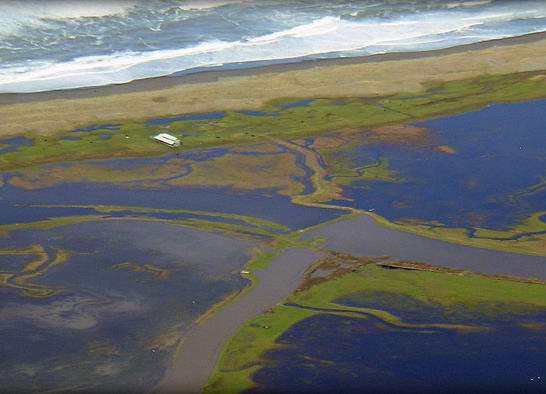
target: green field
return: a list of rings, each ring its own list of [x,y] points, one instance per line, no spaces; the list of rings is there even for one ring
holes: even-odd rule
[[[497,102],[511,102],[545,97],[545,81],[536,77],[540,72],[527,72],[504,75],[494,75],[449,82],[431,82],[426,85],[427,91],[404,93],[381,97],[349,97],[341,99],[322,98],[318,97],[307,106],[283,108],[282,105],[299,99],[286,98],[269,102],[262,110],[267,113],[278,112],[278,115],[264,117],[227,110],[224,117],[216,119],[184,120],[161,125],[157,125],[127,120],[117,130],[67,131],[44,137],[30,132],[24,136],[33,142],[33,146],[19,146],[17,150],[0,154],[0,170],[19,169],[44,163],[102,158],[150,156],[212,146],[234,145],[262,140],[267,136],[281,139],[309,136],[346,128],[360,129],[427,119],[441,115],[464,112]],[[182,147],[172,148],[153,142],[150,137],[159,132],[167,132],[182,138]],[[112,134],[106,139],[100,139],[105,132]],[[60,139],[63,137],[79,137],[79,140]],[[90,125],[79,125],[84,128]]]
[[[518,282],[496,278],[421,271],[387,270],[376,266],[372,259],[351,257],[340,255],[322,262],[323,266],[335,269],[325,278],[313,278],[305,280],[298,290],[272,309],[250,321],[238,330],[225,347],[215,371],[209,380],[205,392],[215,393],[238,392],[254,386],[251,375],[266,362],[261,356],[265,351],[280,346],[275,343],[275,339],[294,324],[311,315],[321,312],[284,305],[288,302],[305,306],[335,310],[330,312],[356,317],[363,312],[377,317],[385,322],[404,327],[439,327],[465,331],[488,329],[478,322],[489,319],[500,321],[514,320],[514,316],[523,316],[518,323],[523,327],[533,328],[540,324],[524,316],[531,313],[546,310],[546,285]],[[387,310],[391,308],[408,308],[420,304],[440,308],[444,311],[447,321],[424,320],[417,323],[405,321]],[[336,303],[336,299],[347,297],[364,297],[375,308],[358,308]],[[349,268],[335,268],[336,261],[353,264],[354,272]],[[479,323],[458,323],[469,318]]]

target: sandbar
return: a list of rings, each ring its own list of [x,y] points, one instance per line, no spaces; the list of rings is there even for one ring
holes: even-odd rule
[[[213,70],[178,76],[153,78],[122,84],[91,88],[17,94],[5,93],[0,95],[0,137],[32,133],[39,135],[50,135],[85,125],[136,120],[187,113],[196,113],[224,109],[258,109],[271,100],[285,98],[356,97],[384,96],[398,92],[419,92],[425,89],[423,83],[431,81],[449,81],[475,77],[486,74],[501,74],[542,70],[546,69],[546,33],[534,33],[525,36],[489,41],[432,51],[375,55],[352,58],[323,59],[232,70]]]

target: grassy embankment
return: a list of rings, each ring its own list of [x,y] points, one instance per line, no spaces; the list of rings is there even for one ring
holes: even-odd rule
[[[323,239],[319,237],[311,241],[297,239],[301,234],[300,230],[290,232],[287,227],[258,218],[247,217],[242,215],[236,215],[198,211],[197,215],[226,218],[232,218],[246,223],[232,223],[208,219],[192,218],[176,219],[160,218],[152,216],[138,216],[138,212],[147,213],[159,212],[168,213],[185,212],[194,213],[190,210],[175,210],[132,207],[79,205],[70,207],[90,208],[103,213],[123,211],[132,211],[129,215],[121,217],[110,217],[94,214],[75,216],[56,217],[34,222],[5,224],[0,226],[0,234],[19,229],[48,229],[65,225],[69,225],[93,221],[115,221],[124,220],[160,222],[169,225],[193,228],[201,231],[220,232],[227,235],[256,242],[264,248],[273,249],[279,252],[286,248],[295,246],[312,247],[318,244]],[[50,207],[65,207],[67,206],[56,205]]]
[[[33,146],[20,146],[17,150],[0,155],[1,170],[18,169],[43,163],[62,161],[74,161],[95,158],[149,156],[211,146],[232,145],[260,140],[267,136],[282,139],[313,135],[344,128],[367,128],[418,120],[422,120],[441,115],[463,112],[496,102],[528,100],[546,96],[544,78],[537,78],[541,72],[527,72],[514,74],[483,76],[476,78],[446,82],[430,82],[425,84],[427,90],[379,97],[347,98],[342,99],[318,98],[306,106],[285,108],[281,106],[293,99],[272,100],[261,110],[267,113],[277,111],[279,115],[261,116],[244,114],[231,110],[225,111],[225,116],[220,118],[193,120],[181,120],[161,125],[127,121],[116,130],[66,131],[45,137],[29,131],[25,136],[33,142]],[[160,130],[176,135],[182,135],[183,146],[173,149],[153,142],[149,137]],[[112,134],[108,139],[100,139],[105,132]],[[80,140],[60,139],[63,137],[79,137]]]
[[[228,112],[224,118],[217,119],[177,121],[165,126],[174,134],[190,134],[181,150],[199,146],[209,140],[217,144],[233,143],[249,140],[273,140],[274,144],[262,144],[260,149],[275,154],[259,156],[229,154],[210,159],[205,165],[200,162],[191,163],[192,170],[190,174],[167,181],[175,185],[198,184],[228,184],[243,188],[252,186],[258,178],[265,179],[258,187],[280,187],[281,193],[291,195],[294,202],[304,205],[334,209],[323,201],[342,198],[339,186],[350,180],[380,179],[396,181],[396,174],[388,169],[387,163],[381,162],[368,168],[348,169],[341,164],[324,170],[315,150],[282,139],[348,127],[355,129],[424,118],[481,107],[490,102],[515,101],[546,96],[544,78],[537,78],[538,72],[504,75],[486,76],[467,80],[428,84],[428,91],[412,95],[398,94],[385,98],[318,99],[303,107],[282,108],[281,104],[291,100],[271,102],[263,111],[270,113],[277,110],[280,115],[267,117]],[[47,142],[35,141],[35,146],[21,146],[19,151],[1,154],[2,167],[15,167],[23,173],[7,180],[16,186],[30,188],[46,186],[61,179],[80,179],[86,181],[100,181],[106,179],[111,181],[128,182],[138,179],[158,182],[181,173],[181,165],[190,165],[187,161],[175,159],[160,167],[154,166],[119,169],[82,163],[56,168],[33,169],[26,175],[22,167],[45,160],[76,159],[87,156],[117,154],[127,155],[139,153],[146,154],[178,151],[153,143],[148,139],[153,127],[143,124],[121,126],[120,134],[105,140],[98,140],[101,131],[79,132],[83,139],[79,141],[62,140],[49,137]],[[523,253],[546,255],[546,241],[544,236],[532,235],[515,240],[501,240],[518,234],[545,231],[546,226],[539,211],[510,230],[501,233],[478,228],[474,236],[469,236],[467,230],[419,223],[392,223],[374,214],[379,224],[405,231],[457,243]],[[302,175],[301,168],[295,167],[293,159],[278,151],[275,144],[303,155],[306,164],[313,172],[310,179],[314,189],[310,194],[301,195],[301,185],[294,179]],[[225,177],[225,169],[240,162],[238,176]],[[268,176],[264,177],[260,160],[269,160]],[[124,128],[131,129],[130,139],[125,138]],[[122,144],[136,148],[121,151]],[[235,137],[217,139],[214,134]],[[67,149],[61,144],[70,144],[75,150]],[[86,148],[81,151],[76,149],[79,144]],[[282,177],[283,173],[291,173],[292,177]],[[354,210],[355,213],[371,213]]]
[[[354,214],[364,214],[372,216],[379,225],[432,238],[454,243],[512,252],[539,255],[546,255],[546,221],[540,218],[546,215],[546,211],[536,212],[525,218],[508,230],[503,231],[475,228],[475,232],[471,235],[466,228],[456,228],[444,226],[440,223],[422,223],[417,221],[413,223],[392,222],[374,213],[360,209],[337,206],[324,202],[333,199],[343,199],[339,185],[343,185],[349,180],[353,181],[358,180],[379,179],[391,182],[403,181],[396,177],[396,172],[387,168],[386,161],[380,161],[374,164],[353,169],[348,168],[342,164],[332,166],[332,170],[323,168],[319,155],[316,150],[310,149],[284,141],[285,146],[294,146],[305,156],[305,163],[313,172],[311,179],[314,189],[311,193],[303,195],[296,195],[291,198],[293,203],[309,206],[331,209],[343,209]],[[542,184],[531,187],[533,191],[538,190]],[[325,175],[331,176],[328,180]]]
[[[377,162],[354,168],[350,168],[342,163],[336,163],[329,171],[330,179],[338,185],[349,185],[353,182],[357,181],[380,180],[390,182],[401,182],[402,180],[396,177],[398,171],[389,169],[388,163],[388,159],[379,159]]]
[[[440,225],[393,223],[378,215],[368,212],[361,212],[373,216],[377,223],[386,227],[448,242],[484,248],[493,249],[511,252],[546,256],[546,234],[538,234],[522,236],[516,239],[509,239],[515,236],[530,233],[538,233],[546,231],[546,223],[539,218],[546,215],[546,211],[543,211],[534,213],[517,224],[512,228],[505,231],[499,231],[480,228],[476,228],[476,231],[473,236],[469,234],[467,230],[463,228],[458,228],[444,227]]]
[[[383,297],[391,294],[395,300],[398,295],[406,295],[427,305],[439,305],[447,315],[452,311],[463,312],[470,316],[497,319],[513,319],[513,314],[524,316],[537,311],[543,311],[546,306],[546,286],[485,277],[421,271],[387,270],[370,263],[370,259],[361,258],[355,273],[346,268],[340,273],[332,272],[326,280],[308,279],[308,283],[304,282],[298,291],[287,297],[284,301],[306,306],[341,310],[337,312],[330,312],[356,317],[363,317],[361,313],[373,315],[391,324],[409,327],[440,327],[459,330],[488,329],[481,324],[449,324],[428,319],[426,315],[421,314],[423,320],[418,323],[408,323],[392,313],[384,309],[350,307],[334,303],[336,299],[363,291],[373,295],[375,291]],[[285,305],[282,303],[265,313],[253,319],[239,329],[226,346],[214,373],[210,378],[205,392],[239,392],[254,385],[250,375],[264,364],[264,360],[260,356],[267,350],[277,347],[274,340],[292,325],[303,319],[316,313],[325,313]],[[519,322],[524,327],[534,328],[537,323],[529,319]],[[394,309],[405,305],[392,305]]]
[[[209,145],[222,145],[250,141],[267,137],[281,143],[286,148],[299,151],[305,157],[306,163],[314,172],[311,179],[315,191],[306,195],[297,195],[299,190],[292,185],[286,184],[286,193],[293,195],[294,202],[306,205],[326,207],[322,202],[340,197],[340,190],[336,183],[325,179],[325,172],[314,152],[292,143],[284,142],[278,138],[290,138],[321,133],[328,130],[369,127],[425,118],[477,108],[492,102],[532,99],[545,96],[544,78],[536,78],[542,74],[535,72],[504,75],[486,76],[466,80],[428,84],[426,93],[409,95],[401,93],[383,98],[316,99],[307,106],[286,108],[280,105],[292,100],[273,101],[262,110],[266,112],[279,111],[279,116],[251,116],[227,110],[226,117],[216,119],[176,121],[162,127],[174,134],[187,134],[182,150]],[[43,139],[28,135],[34,142],[34,146],[20,146],[18,150],[0,155],[3,169],[21,169],[27,166],[45,162],[61,160],[76,160],[93,157],[148,155],[178,151],[153,143],[149,138],[159,127],[140,123],[126,123],[108,139],[98,139],[104,130],[87,132],[65,133]],[[487,237],[506,238],[518,233],[543,231],[545,226],[539,218],[541,214],[536,213],[509,232],[499,233],[479,228],[474,237],[469,237],[465,230],[423,225],[391,223],[377,216],[378,223],[391,227],[453,242],[512,251],[543,254],[545,241],[537,237],[524,237],[518,240],[495,241]],[[108,173],[108,180],[114,178],[129,182],[142,168],[115,172],[108,168],[104,171],[81,171],[77,173],[95,175],[90,181],[99,181]],[[182,220],[175,224],[240,233],[247,232],[246,228],[235,229],[231,224],[219,226],[202,220]],[[68,217],[39,222],[28,226],[45,228],[53,226],[103,218],[87,216],[82,218]],[[360,178],[372,177],[393,178],[383,162],[378,165],[362,170]],[[177,164],[163,172],[156,172],[147,175],[161,179],[181,171]],[[60,140],[65,135],[80,135],[81,140]],[[339,168],[334,174],[349,175],[347,169]],[[207,171],[201,174],[198,169],[194,178],[207,178]],[[3,225],[0,230],[14,229],[16,225]],[[186,176],[175,181],[184,183]],[[39,176],[42,181],[48,177]]]
[[[90,209],[89,215],[56,217],[34,222],[4,224],[0,226],[0,235],[12,231],[26,229],[46,229],[94,221],[115,221],[119,220],[150,221],[160,222],[169,225],[193,228],[201,231],[218,232],[230,236],[255,242],[256,247],[250,250],[251,258],[245,265],[248,270],[256,270],[265,267],[270,260],[287,248],[297,246],[314,248],[324,240],[321,236],[311,240],[300,240],[301,231],[292,231],[287,227],[264,219],[235,214],[200,211],[194,211],[183,209],[163,209],[139,207],[111,206],[99,205],[37,205],[43,208],[57,208],[66,207]],[[16,249],[10,248],[0,249],[0,257],[6,255],[19,255],[24,259],[31,259],[28,263],[22,263],[22,269],[16,270],[0,271],[0,285],[19,289],[22,296],[48,297],[67,290],[61,287],[36,285],[28,281],[44,273],[50,268],[66,261],[67,252],[56,251],[57,255],[50,264],[50,258],[39,244],[25,249]],[[153,213],[187,213],[197,216],[183,219],[154,218]],[[160,272],[155,268],[127,265],[120,268]],[[130,212],[126,217],[111,217],[100,215],[117,212]],[[249,291],[256,283],[252,271],[244,275],[251,280],[251,286],[243,291]],[[235,296],[231,295],[213,308],[215,311]],[[229,222],[214,219],[228,219]]]

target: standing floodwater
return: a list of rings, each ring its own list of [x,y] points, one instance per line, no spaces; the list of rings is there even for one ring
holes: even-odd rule
[[[400,144],[378,143],[342,146],[333,152],[323,151],[328,165],[333,166],[336,160],[342,161],[343,166],[355,168],[353,178],[342,173],[332,172],[331,177],[335,182],[348,180],[344,184],[345,195],[355,201],[340,203],[364,209],[372,209],[380,215],[392,221],[412,222],[468,229],[470,236],[477,227],[498,230],[504,230],[512,227],[536,212],[546,211],[546,136],[543,118],[546,111],[546,99],[527,102],[489,105],[476,111],[434,119],[413,125],[424,129],[421,144]],[[385,166],[390,173],[373,178],[358,180],[356,171],[366,172],[378,168],[382,170]]]

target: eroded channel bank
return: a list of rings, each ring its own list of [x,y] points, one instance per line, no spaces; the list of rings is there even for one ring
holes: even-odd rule
[[[318,251],[301,248],[291,248],[270,262],[266,268],[256,272],[258,283],[253,289],[231,303],[200,325],[192,328],[181,345],[173,365],[166,377],[154,392],[173,392],[181,390],[185,392],[200,392],[213,370],[225,344],[240,326],[252,318],[274,306],[298,287],[307,268],[322,256]],[[456,268],[471,270],[483,273],[498,274],[546,279],[546,258],[537,256],[525,255],[448,243],[408,233],[382,227],[376,223],[372,217],[365,215],[358,215],[353,218],[349,218],[330,223],[306,233],[302,238],[310,238],[317,235],[329,237],[322,247],[354,254],[375,256],[387,254],[392,258],[415,260]]]
[[[326,236],[327,240],[323,247],[329,249],[338,250],[355,255],[365,255],[372,256],[387,255],[394,259],[414,260],[454,268],[458,268],[483,273],[542,279],[546,279],[546,257],[520,254],[481,248],[451,243],[383,227],[377,224],[372,217],[365,215],[358,215],[354,217],[327,224],[319,229],[308,231],[303,237]]]

